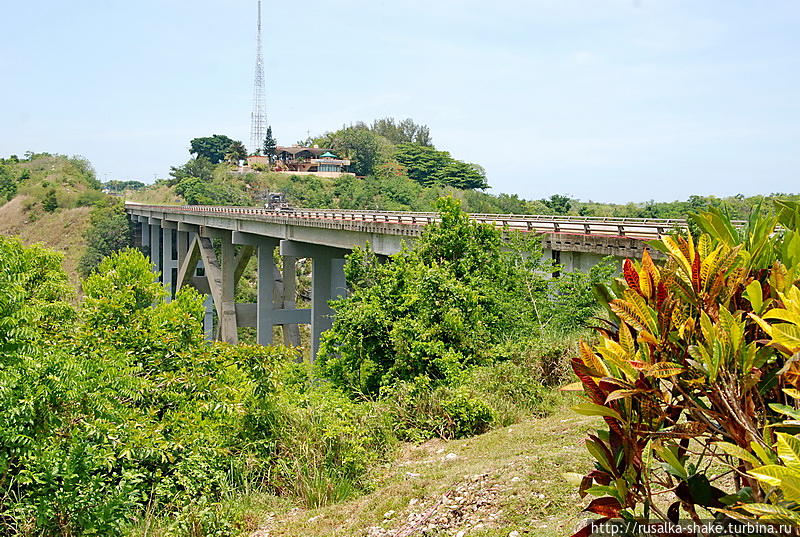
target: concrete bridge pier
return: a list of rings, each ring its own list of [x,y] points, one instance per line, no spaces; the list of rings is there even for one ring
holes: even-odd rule
[[[162,250],[161,221],[160,219],[149,217],[148,219],[148,223],[150,231],[150,258],[153,265],[153,270],[157,272],[161,270],[161,254]]]
[[[140,248],[140,249],[144,255],[149,256],[151,247],[150,242],[151,237],[149,227],[146,217],[136,216],[134,221],[138,224],[139,230],[137,234],[141,242],[134,245]]]
[[[343,268],[344,264],[344,256],[350,252],[348,250],[289,240],[280,240],[280,252],[283,256],[312,258],[311,323],[311,357],[316,357],[320,344],[321,334],[332,326],[333,318],[333,311],[328,302],[346,294],[347,290]]]
[[[175,292],[174,280],[177,270],[176,252],[177,248],[176,238],[177,232],[177,223],[161,220],[162,246],[162,250],[161,254],[162,262],[161,271],[163,284],[167,292],[167,302],[174,298]]]

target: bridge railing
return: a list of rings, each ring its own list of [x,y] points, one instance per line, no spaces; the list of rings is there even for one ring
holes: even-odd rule
[[[470,214],[470,218],[475,221],[522,231],[548,233],[561,233],[577,235],[595,235],[625,237],[640,239],[654,239],[678,229],[687,228],[687,221],[682,219],[653,219],[575,216],[488,214]],[[160,205],[150,205],[126,202],[126,208],[198,214],[238,215],[249,219],[270,220],[279,219],[316,220],[320,219],[344,222],[356,222],[380,224],[426,225],[440,220],[437,213],[425,212],[313,209],[298,208],[290,211],[276,211],[258,207],[186,205],[182,206]]]

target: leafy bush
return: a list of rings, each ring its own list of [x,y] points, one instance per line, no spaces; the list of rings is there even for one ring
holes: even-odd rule
[[[245,195],[235,189],[230,185],[213,181],[209,182],[198,178],[191,177],[181,180],[175,187],[175,192],[184,197],[188,205],[245,205],[249,200]]]
[[[0,238],[0,468],[1,527],[4,534],[81,535],[119,535],[146,512],[159,516],[169,535],[231,535],[239,530],[219,502],[240,490],[268,490],[298,494],[315,506],[367,488],[369,467],[390,451],[391,431],[369,405],[356,404],[330,388],[313,384],[289,365],[295,356],[284,349],[241,345],[210,344],[204,340],[202,297],[188,289],[166,304],[163,287],[153,279],[149,260],[134,250],[122,250],[103,260],[84,282],[85,301],[77,313],[68,302],[67,282],[56,255],[37,247],[25,248],[17,241]]]
[[[0,164],[0,202],[3,203],[12,199],[17,194],[17,181],[14,177],[9,167],[4,165]]]
[[[529,291],[544,288],[536,271],[538,256],[508,251],[499,231],[493,227],[472,222],[460,209],[457,201],[445,197],[440,201],[441,223],[429,225],[412,250],[406,249],[383,264],[368,250],[357,250],[348,258],[345,270],[353,291],[350,296],[333,304],[337,314],[332,329],[325,333],[318,359],[326,375],[336,384],[356,393],[377,394],[381,387],[422,376],[439,382],[472,366],[490,363],[495,359],[495,347],[504,341],[525,332],[531,307]]]
[[[96,190],[86,190],[77,197],[75,202],[77,206],[82,207],[87,206],[91,206],[104,201],[107,196],[100,191]]]
[[[386,459],[393,449],[395,437],[389,421],[376,404],[365,402],[357,403],[335,388],[312,378],[308,369],[301,365],[293,364],[286,367],[280,377],[274,401],[274,437],[275,485],[278,491],[298,496],[310,508],[345,499],[370,487],[369,475],[377,463]]]
[[[467,437],[483,433],[494,427],[510,425],[528,417],[545,415],[551,410],[555,400],[552,392],[540,383],[526,366],[509,361],[470,368],[446,384],[436,383],[425,377],[419,377],[411,381],[402,381],[382,389],[380,401],[391,418],[397,435],[403,440],[420,441],[435,437],[447,439]]]
[[[449,439],[475,435],[488,431],[494,420],[492,408],[483,400],[464,388],[441,385],[434,385],[427,377],[419,377],[411,381],[402,381],[383,389],[382,398],[395,426],[397,435],[404,440],[419,441],[434,437]]]
[[[605,290],[604,297],[612,322],[600,329],[600,344],[592,348],[585,342],[573,364],[588,400],[575,408],[582,413],[604,417],[605,427],[585,440],[596,466],[583,480],[579,491],[597,496],[586,509],[602,516],[644,520],[677,520],[682,514],[692,519],[714,518],[722,523],[747,516],[763,516],[772,521],[788,519],[799,528],[793,489],[797,448],[791,436],[774,433],[784,427],[797,425],[797,353],[800,349],[800,205],[777,202],[778,216],[755,214],[742,229],[736,229],[720,211],[705,212],[693,218],[702,235],[667,237],[655,245],[669,256],[663,267],[656,266],[647,254],[640,264],[625,262],[624,278]],[[588,527],[577,534],[588,535]]]
[[[86,250],[79,260],[78,271],[86,277],[106,256],[133,245],[133,232],[131,224],[125,212],[123,203],[116,198],[104,196],[101,199],[102,203],[97,205],[92,211],[90,218],[90,224],[84,235],[87,244]]]
[[[42,201],[42,205],[43,209],[47,212],[53,212],[59,207],[59,203],[57,197],[55,189],[49,189],[45,195]]]

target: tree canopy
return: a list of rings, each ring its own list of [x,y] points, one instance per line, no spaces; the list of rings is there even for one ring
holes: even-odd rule
[[[369,250],[356,250],[346,261],[346,273],[353,290],[351,297],[335,302],[336,317],[332,329],[325,333],[319,359],[325,372],[335,383],[357,392],[374,393],[399,380],[413,380],[417,375],[441,380],[453,376],[468,366],[490,362],[493,358],[493,347],[513,334],[519,334],[527,321],[522,303],[529,285],[543,290],[541,278],[515,254],[506,250],[499,231],[493,227],[472,222],[452,198],[443,198],[439,204],[441,223],[428,226],[413,250],[404,250],[386,263],[379,262]],[[527,244],[526,248],[536,250],[536,244]]]
[[[234,140],[224,135],[215,134],[209,137],[200,137],[192,139],[190,143],[190,153],[198,157],[203,157],[209,160],[213,164],[217,164],[225,160],[229,160],[233,157],[240,159],[244,159],[248,156],[242,142]]]
[[[371,131],[385,138],[396,145],[403,143],[413,143],[419,145],[433,147],[430,130],[428,126],[415,123],[410,117],[398,122],[393,118],[384,118],[375,120],[370,127]]]
[[[436,150],[435,148],[411,143],[404,143],[397,146],[394,156],[399,163],[407,168],[409,177],[425,186],[438,185],[452,186],[461,189],[482,189],[488,187],[484,170],[478,166],[453,159],[449,152]]]
[[[277,153],[277,142],[273,135],[272,127],[268,126],[263,144],[262,150],[264,155],[268,157],[270,163],[274,162],[275,157]]]

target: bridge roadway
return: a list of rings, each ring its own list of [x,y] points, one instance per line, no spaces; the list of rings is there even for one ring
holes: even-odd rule
[[[331,326],[333,312],[327,302],[346,293],[342,258],[355,247],[369,244],[378,255],[392,255],[420,235],[425,225],[438,220],[436,213],[299,209],[285,212],[249,207],[147,205],[126,202],[126,211],[136,226],[137,244],[149,255],[171,296],[186,284],[207,295],[206,331],[209,336],[233,343],[238,342],[238,327],[256,327],[259,344],[271,344],[274,324],[283,326],[284,343],[299,344],[297,324],[311,324],[312,357],[316,354],[321,333]],[[647,241],[687,225],[683,220],[471,214],[473,220],[505,228],[540,234],[545,256],[553,258],[567,270],[586,270],[605,256],[640,257]],[[255,304],[236,304],[234,298],[236,285],[246,264],[254,254],[258,259],[258,296]],[[311,309],[295,309],[296,263],[297,258],[310,258],[312,262]],[[274,248],[279,248],[282,261],[280,270],[274,262]],[[211,239],[221,239],[221,248],[218,256]]]

